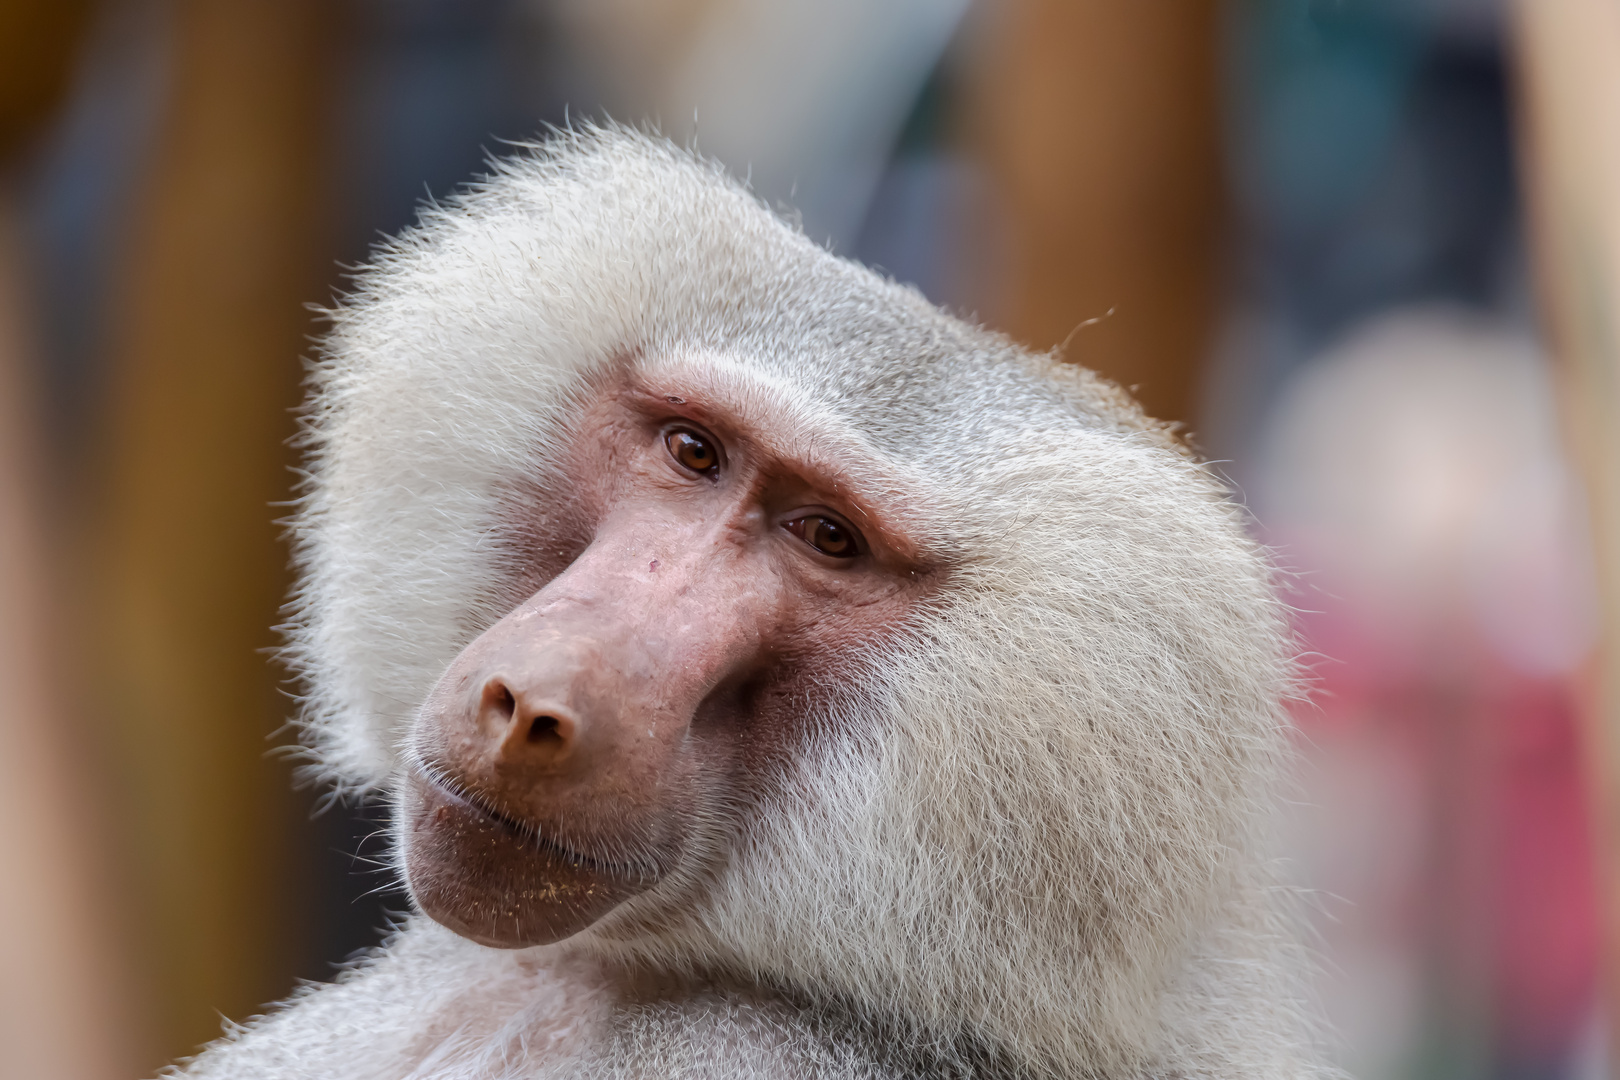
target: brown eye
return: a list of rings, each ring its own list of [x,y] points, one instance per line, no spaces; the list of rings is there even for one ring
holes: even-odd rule
[[[848,527],[828,517],[813,515],[787,522],[785,527],[824,555],[841,559],[852,558],[859,554],[859,548],[855,533]]]
[[[674,459],[687,469],[700,473],[709,473],[717,469],[719,462],[717,449],[706,439],[688,430],[675,430],[666,435],[666,445]]]

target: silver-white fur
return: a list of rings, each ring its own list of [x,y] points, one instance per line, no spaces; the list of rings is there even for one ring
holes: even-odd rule
[[[482,948],[415,917],[375,956],[223,1039],[188,1067],[188,1077],[422,1078],[974,1075],[1283,1078],[1329,1076],[1304,997],[1292,913],[1268,859],[1268,818],[1288,753],[1282,700],[1292,687],[1291,645],[1266,565],[1217,482],[1116,390],[1089,373],[941,313],[915,292],[818,248],[711,165],[642,134],[592,127],[532,147],[379,254],[339,312],[314,378],[308,428],[311,480],[294,529],[301,570],[288,657],[309,688],[305,726],[324,779],[349,792],[390,789],[415,710],[453,657],[510,603],[509,492],[552,480],[548,458],[583,379],[623,359],[724,385],[852,455],[874,504],[890,506],[947,570],[940,591],[898,641],[861,658],[865,679],[841,695],[790,779],[755,813],[706,838],[725,855],[702,903],[655,938],[611,941],[590,931],[559,946],[511,953]],[[603,959],[676,974],[691,991],[631,1004],[595,988]]]

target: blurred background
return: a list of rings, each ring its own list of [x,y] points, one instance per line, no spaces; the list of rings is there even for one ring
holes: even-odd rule
[[[289,690],[265,654],[289,578],[275,521],[294,481],[286,442],[317,317],[373,243],[546,125],[606,116],[659,129],[724,161],[816,240],[915,285],[939,304],[1114,377],[1183,431],[1234,485],[1282,564],[1314,681],[1296,710],[1306,765],[1283,821],[1291,877],[1311,891],[1323,959],[1317,988],[1341,1034],[1341,1061],[1363,1080],[1598,1078],[1611,1073],[1620,871],[1620,647],[1620,111],[1620,8],[1607,0],[655,0],[0,0],[0,1077],[83,1080],[144,1075],[377,940],[406,901],[380,867],[382,807],[333,805],[292,785]]]

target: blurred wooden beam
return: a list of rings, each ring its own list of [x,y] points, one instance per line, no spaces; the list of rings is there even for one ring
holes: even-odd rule
[[[1148,411],[1164,419],[1191,421],[1196,409],[1200,368],[1209,343],[1215,306],[1215,269],[1223,206],[1219,151],[1218,3],[1210,0],[1007,0],[983,10],[988,46],[974,78],[973,139],[1003,202],[1011,232],[1008,275],[993,321],[1017,339],[1040,349],[1068,342],[1067,356],[1137,390]],[[1113,309],[1114,315],[1076,331],[1076,327]]]
[[[11,158],[54,114],[67,90],[90,6],[77,0],[10,0],[0,3],[0,748],[0,861],[6,884],[0,891],[0,1076],[107,1080],[130,1075],[136,1065],[119,927],[116,874],[110,870],[110,844],[101,824],[114,801],[97,768],[99,755],[76,740],[72,698],[62,688],[75,667],[57,650],[66,618],[52,546],[54,500],[46,499],[39,360],[32,320],[28,247],[20,240],[19,215],[4,174]]]
[[[40,406],[27,305],[25,248],[18,242],[15,209],[0,190],[0,823],[0,862],[5,884],[0,890],[0,1077],[112,1080],[133,1075],[132,1027],[119,938],[117,875],[109,870],[111,849],[103,822],[116,801],[103,783],[98,748],[77,739],[70,695],[63,691],[81,667],[55,650],[65,620],[50,551],[39,418]]]
[[[138,876],[136,903],[146,937],[140,975],[156,1033],[153,1065],[218,1035],[220,1015],[242,1019],[287,990],[301,959],[295,928],[301,884],[288,840],[294,810],[287,767],[267,758],[270,736],[291,710],[265,654],[287,582],[273,504],[289,497],[288,448],[310,318],[303,305],[324,298],[324,65],[331,14],[318,0],[178,0],[171,8],[175,37],[170,101],[121,274],[113,337],[109,416],[100,432],[106,482],[90,543],[91,592],[82,617],[96,681],[93,719],[118,748],[128,784],[126,835]]]
[[[1610,1071],[1620,1076],[1615,1037],[1620,1028],[1620,872],[1620,6],[1609,0],[1517,0],[1515,25],[1523,140],[1522,167],[1529,192],[1538,292],[1564,385],[1565,412],[1587,487],[1598,558],[1605,626],[1598,678],[1598,702],[1588,744],[1594,782],[1601,894],[1604,906]]]

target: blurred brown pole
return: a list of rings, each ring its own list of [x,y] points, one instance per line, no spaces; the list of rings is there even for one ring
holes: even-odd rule
[[[1067,342],[1066,356],[1133,388],[1150,413],[1164,419],[1190,421],[1196,413],[1200,371],[1209,343],[1215,304],[1215,266],[1223,212],[1219,132],[1218,3],[1211,0],[1007,0],[985,8],[987,45],[974,81],[974,142],[990,173],[1010,227],[1010,266],[991,320],[1016,339],[1041,349]],[[1075,328],[1112,310],[1114,314],[1093,325]]]
[[[96,818],[114,804],[74,736],[70,704],[61,690],[65,664],[55,648],[64,621],[47,544],[50,531],[40,481],[45,473],[30,358],[23,246],[18,242],[14,209],[0,192],[0,824],[0,1028],[0,1078],[49,1076],[61,1080],[111,1080],[129,1075],[130,1027],[117,922],[115,875],[107,873],[108,841]]]
[[[185,1053],[219,1033],[219,1017],[244,1018],[289,989],[296,965],[296,864],[287,841],[293,815],[287,766],[267,758],[268,738],[290,711],[266,655],[287,579],[272,505],[290,494],[288,439],[311,322],[303,304],[323,298],[323,69],[331,12],[315,0],[176,0],[170,101],[121,272],[112,343],[111,406],[98,448],[106,465],[102,507],[89,542],[91,590],[83,609],[84,672],[93,678],[95,729],[114,743],[128,784],[127,818],[117,824],[129,842],[144,933],[141,976],[154,1027],[154,1059]]]
[[[1529,191],[1539,297],[1560,367],[1566,416],[1586,482],[1597,551],[1605,623],[1594,720],[1589,729],[1599,851],[1600,890],[1605,908],[1605,970],[1611,1073],[1620,1076],[1620,1058],[1614,1036],[1620,1032],[1620,7],[1611,0],[1517,0],[1515,11],[1524,173]]]
[[[70,699],[61,692],[66,666],[58,649],[64,619],[57,566],[51,556],[52,513],[62,501],[47,498],[39,371],[30,308],[29,253],[19,234],[18,209],[4,172],[20,149],[37,134],[62,101],[86,22],[86,4],[72,0],[10,0],[0,3],[0,824],[0,1077],[51,1077],[55,1080],[112,1080],[130,1075],[132,1034],[117,917],[119,907],[107,836],[97,818],[113,801],[75,736]]]

